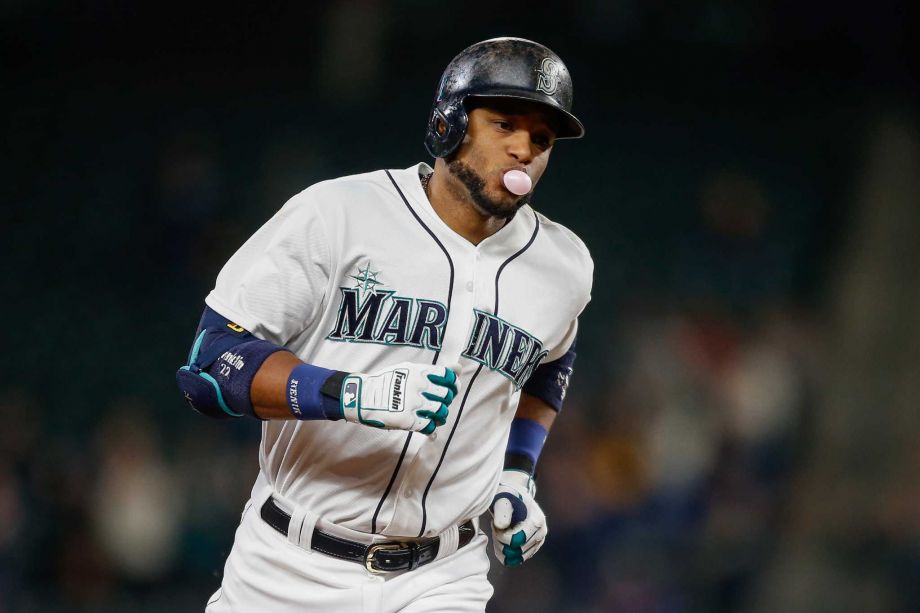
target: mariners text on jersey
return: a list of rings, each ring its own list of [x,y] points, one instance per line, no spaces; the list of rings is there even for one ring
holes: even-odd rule
[[[325,338],[335,341],[351,341],[377,343],[387,345],[406,345],[431,349],[440,349],[448,313],[447,308],[438,301],[398,296],[391,290],[372,289],[362,298],[360,288],[340,287],[341,300],[334,328]],[[541,341],[526,331],[489,313],[475,309],[475,319],[466,347],[462,355],[506,376],[519,390],[547,354]]]
[[[516,389],[520,389],[534,370],[548,354],[541,341],[524,330],[509,323],[491,314],[475,309],[476,317],[468,343],[462,355],[500,373],[513,381]]]
[[[340,288],[342,296],[334,329],[327,336],[328,340],[369,342],[387,345],[405,345],[440,350],[447,316],[447,307],[437,301],[396,296],[393,291],[369,290],[362,300],[359,294],[360,288]]]

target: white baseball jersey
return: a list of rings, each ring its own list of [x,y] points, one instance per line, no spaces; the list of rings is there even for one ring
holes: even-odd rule
[[[284,346],[308,364],[349,372],[366,372],[403,361],[446,365],[459,362],[458,391],[447,421],[433,436],[374,428],[345,421],[263,421],[259,480],[287,499],[346,529],[395,537],[431,536],[487,510],[502,469],[504,451],[522,386],[537,365],[563,356],[574,340],[578,316],[589,300],[593,265],[585,245],[571,232],[524,205],[502,229],[475,246],[449,228],[434,211],[421,185],[419,176],[432,170],[423,164],[403,170],[378,171],[318,183],[295,196],[245,243],[225,265],[205,302],[214,310],[265,340]]]

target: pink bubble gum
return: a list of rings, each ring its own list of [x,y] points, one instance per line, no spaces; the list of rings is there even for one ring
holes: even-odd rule
[[[518,170],[508,170],[503,177],[503,182],[506,188],[512,193],[519,196],[525,195],[531,191],[532,187],[532,180],[525,172]]]

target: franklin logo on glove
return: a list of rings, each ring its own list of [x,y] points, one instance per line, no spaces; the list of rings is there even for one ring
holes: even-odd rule
[[[393,390],[391,396],[391,411],[403,411],[403,396],[404,382],[408,375],[408,371],[404,370],[395,370],[394,375]]]

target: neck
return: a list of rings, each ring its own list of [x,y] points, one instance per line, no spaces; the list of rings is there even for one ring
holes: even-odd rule
[[[451,229],[474,245],[478,244],[501,229],[509,220],[497,217],[483,213],[473,202],[464,185],[451,175],[443,158],[438,158],[427,185],[426,194],[433,208],[438,215]]]

